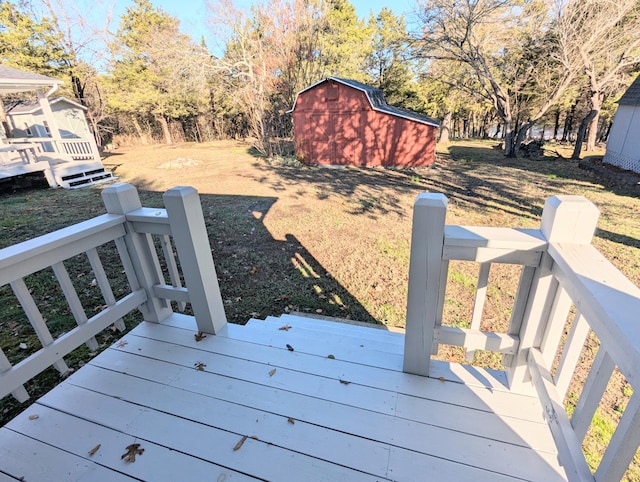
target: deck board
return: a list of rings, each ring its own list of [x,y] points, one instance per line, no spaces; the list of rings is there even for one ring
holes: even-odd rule
[[[111,471],[116,475],[109,480],[221,480],[389,480],[564,480],[551,434],[543,419],[541,405],[535,397],[490,388],[404,374],[397,365],[398,334],[385,339],[384,332],[370,334],[351,327],[331,331],[332,322],[306,321],[295,326],[292,319],[282,322],[294,326],[290,331],[279,330],[278,320],[253,321],[246,326],[230,326],[221,333],[196,342],[190,318],[176,314],[165,324],[143,323],[0,430],[0,473],[36,481],[42,468],[28,463],[29,454],[35,454],[40,464],[57,461],[75,475],[54,480],[107,480]],[[136,440],[146,449],[134,463],[126,464],[120,458],[126,446]],[[103,445],[93,457],[87,452],[98,443]],[[232,450],[243,436],[249,437],[239,450]],[[297,348],[292,352],[286,349],[287,342]],[[28,418],[33,413],[39,414],[35,421]]]

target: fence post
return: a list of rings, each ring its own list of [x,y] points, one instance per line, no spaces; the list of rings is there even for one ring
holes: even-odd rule
[[[172,233],[187,287],[191,304],[199,331],[215,334],[225,327],[227,322],[214,264],[199,196],[195,188],[182,186],[168,190],[163,196],[164,203],[167,210]]]
[[[147,299],[145,303],[139,307],[146,321],[159,322],[163,320],[173,313],[172,309],[167,300],[158,298],[153,295],[153,286],[157,284],[164,284],[164,281],[155,249],[152,242],[150,235],[135,232],[130,223],[125,223],[126,234],[124,238],[124,249],[121,243],[116,243],[120,256],[124,259],[129,258],[133,267],[134,273],[126,273],[133,291],[142,288],[146,291]],[[102,192],[103,201],[108,213],[125,215],[142,207],[136,188],[130,184],[120,183],[107,187]],[[123,263],[126,269],[128,263]],[[121,251],[126,249],[126,253]]]
[[[418,196],[414,205],[410,260],[403,372],[428,376],[429,371],[435,324],[438,318],[439,294],[446,287],[440,283],[444,240],[444,231],[447,203],[447,199],[443,194],[423,193]]]
[[[525,309],[521,320],[512,320],[511,333],[518,333],[520,340],[518,350],[506,371],[510,387],[516,390],[518,385],[528,380],[527,358],[529,349],[533,347],[540,348],[544,335],[548,328],[549,317],[559,288],[552,275],[553,261],[548,254],[544,252],[540,264],[535,270],[530,288],[527,292],[518,293],[516,298],[525,297]],[[599,215],[597,208],[584,197],[571,195],[552,196],[546,200],[542,215],[540,232],[548,243],[557,242],[580,244],[589,244],[595,231]],[[568,309],[566,313],[556,313],[554,317],[563,322],[568,314]]]

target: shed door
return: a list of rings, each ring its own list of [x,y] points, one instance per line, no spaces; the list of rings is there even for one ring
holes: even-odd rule
[[[354,112],[350,113],[336,113],[332,115],[332,126],[334,134],[334,155],[332,160],[332,164],[345,165],[349,164],[354,165],[360,165],[362,160],[363,145],[362,136],[362,112]]]
[[[310,149],[309,151],[313,157],[312,161],[319,164],[331,164],[333,155],[332,143],[332,128],[330,114],[326,113],[313,113],[311,116],[311,124],[309,128]]]

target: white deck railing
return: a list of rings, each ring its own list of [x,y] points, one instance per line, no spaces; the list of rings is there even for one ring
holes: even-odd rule
[[[38,150],[36,157],[47,152],[55,152],[69,157],[75,161],[85,161],[89,160],[101,162],[100,154],[94,140],[89,140],[77,138],[72,138],[54,139],[50,137],[30,137],[28,138],[10,138],[6,140],[9,144],[18,147],[22,145],[28,145],[37,146]]]
[[[56,151],[70,156],[76,161],[85,160],[93,160],[101,162],[100,155],[94,142],[81,139],[60,139],[54,141],[54,144]]]
[[[61,374],[69,371],[63,357],[84,343],[94,350],[99,346],[93,336],[114,323],[121,331],[125,328],[122,318],[138,308],[146,320],[160,322],[174,312],[169,300],[177,300],[180,308],[189,301],[196,317],[199,331],[215,333],[224,327],[226,321],[198,194],[194,189],[183,187],[170,190],[163,196],[167,210],[142,208],[135,188],[124,183],[105,188],[103,197],[108,213],[70,227],[0,250],[0,286],[9,285],[43,346],[39,350],[15,365],[10,363],[4,352],[0,351],[0,398],[10,393],[21,402],[29,397],[23,385],[52,364]],[[54,339],[24,278],[48,268],[52,269],[77,326],[71,330]],[[103,310],[89,318],[64,262],[84,252],[104,301]],[[129,287],[129,292],[117,300],[97,249],[111,242],[115,243]],[[152,235],[158,235],[163,259],[162,265]],[[178,259],[174,256],[171,238],[177,247]],[[180,266],[187,288],[181,286]]]
[[[597,209],[582,197],[569,196],[550,198],[545,205],[540,229],[522,229],[445,226],[447,200],[443,195],[424,194],[418,197],[414,211],[405,344],[404,371],[429,376],[430,360],[440,344],[465,346],[469,359],[475,350],[489,350],[502,354],[508,383],[514,391],[531,380],[537,389],[563,461],[572,480],[594,480],[580,447],[616,367],[636,390],[640,365],[640,329],[636,318],[640,312],[640,291],[590,245],[598,217]],[[0,286],[10,285],[43,347],[14,366],[0,350],[0,398],[10,393],[20,401],[29,398],[23,384],[51,365],[63,373],[68,370],[63,357],[85,342],[92,350],[98,346],[94,336],[113,323],[123,330],[122,317],[137,309],[147,321],[160,322],[173,313],[172,300],[180,310],[190,302],[199,331],[216,334],[225,326],[226,320],[199,198],[195,189],[184,187],[170,189],[163,197],[166,209],[143,208],[134,187],[120,183],[102,191],[107,214],[0,251]],[[509,325],[504,334],[480,330],[491,265],[497,263],[521,265],[522,270]],[[442,323],[449,260],[465,260],[480,263],[478,286],[469,328],[455,328]],[[640,395],[633,393],[595,474],[595,480],[620,480],[640,444]],[[54,339],[28,285],[29,275],[51,268],[77,326]],[[105,304],[99,313],[89,317],[64,262],[78,255],[85,255]],[[599,347],[572,416],[567,415],[563,403],[586,339],[592,331]],[[117,299],[97,249],[114,242],[129,289]],[[562,336],[566,326],[570,327],[566,337]]]
[[[640,367],[640,290],[627,279],[590,244],[598,218],[598,210],[584,198],[576,196],[553,197],[546,201],[540,230],[445,226],[447,199],[440,194],[423,194],[418,197],[414,211],[407,314],[404,368],[406,372],[429,375],[431,357],[441,344],[464,346],[470,352],[480,349],[502,353],[506,373],[511,389],[517,390],[523,383],[532,380],[538,392],[568,474],[575,480],[594,480],[583,454],[581,446],[615,368],[619,370],[634,390],[638,388]],[[516,264],[523,266],[507,334],[479,331],[490,266],[493,262]],[[467,329],[442,326],[449,259],[475,261],[481,263],[472,318]],[[595,474],[595,480],[612,481],[621,479],[640,443],[640,394],[634,391]],[[599,348],[572,415],[568,416],[563,403],[590,330],[598,340]],[[567,337],[562,336],[567,325],[571,325]]]

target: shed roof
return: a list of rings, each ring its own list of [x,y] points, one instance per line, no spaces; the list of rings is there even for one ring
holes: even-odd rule
[[[293,107],[287,113],[293,112],[299,95],[304,93],[327,81],[334,81],[364,92],[371,106],[374,110],[436,127],[440,124],[438,120],[416,112],[387,104],[383,92],[379,89],[354,80],[335,77],[328,77],[300,91],[296,96]]]
[[[640,77],[639,75],[623,95],[618,102],[619,105],[640,105]]]
[[[13,93],[37,90],[39,87],[49,87],[61,85],[64,81],[50,77],[9,67],[4,65],[0,65],[0,93]]]
[[[41,109],[39,102],[35,101],[17,101],[12,104],[6,108],[6,113],[17,114],[27,114],[36,112]],[[88,108],[75,101],[64,97],[58,97],[49,101],[50,105],[61,102],[67,103],[73,106],[81,109],[86,111]]]

